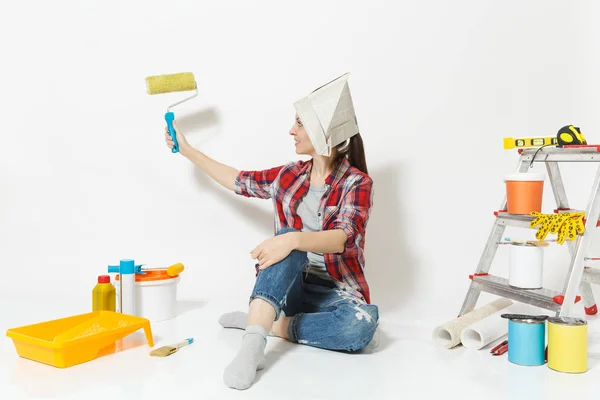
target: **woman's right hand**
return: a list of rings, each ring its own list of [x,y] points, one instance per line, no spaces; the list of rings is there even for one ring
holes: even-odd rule
[[[176,138],[178,143],[179,151],[182,155],[186,156],[191,148],[191,147],[183,135],[178,129],[175,121],[173,121],[173,127],[176,133]],[[167,125],[165,127],[165,140],[167,145],[171,150],[174,146],[174,143],[169,133]]]
[[[173,120],[173,126],[176,134],[176,138],[179,148],[179,153],[191,161],[198,166],[212,178],[227,189],[235,191],[235,182],[239,173],[237,169],[218,162],[205,155],[204,153],[193,148],[187,141],[184,136],[177,127],[176,122]],[[168,132],[168,127],[165,127],[165,140],[169,149],[173,149],[174,143]]]

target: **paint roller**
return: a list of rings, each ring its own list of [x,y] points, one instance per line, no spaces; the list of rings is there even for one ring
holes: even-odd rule
[[[179,150],[175,131],[173,127],[174,113],[170,111],[171,108],[176,106],[197,96],[198,92],[197,85],[193,73],[189,72],[151,76],[146,78],[146,87],[147,93],[151,95],[177,92],[194,91],[194,94],[169,106],[165,115],[165,119],[167,123],[168,132],[172,139],[174,144],[172,149],[172,153],[177,153]]]
[[[145,268],[139,265],[136,269],[136,273],[140,274],[144,274],[145,271],[165,271],[166,269],[167,274],[172,277],[178,275],[184,271],[184,265],[181,263],[177,263],[172,265],[165,269],[166,268]]]

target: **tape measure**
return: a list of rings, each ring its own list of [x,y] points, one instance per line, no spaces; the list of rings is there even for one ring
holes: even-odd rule
[[[586,145],[587,143],[585,138],[581,132],[580,128],[572,125],[562,127],[557,134],[558,146],[561,147],[565,145]]]
[[[587,143],[585,138],[581,132],[580,128],[568,125],[561,128],[558,132],[556,136],[538,137],[526,137],[516,138],[508,137],[503,139],[503,145],[504,149],[508,150],[516,148],[526,148],[551,146],[562,147],[566,145],[586,145]]]

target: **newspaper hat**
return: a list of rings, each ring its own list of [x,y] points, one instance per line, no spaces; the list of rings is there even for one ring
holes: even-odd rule
[[[332,148],[356,135],[359,131],[348,83],[349,72],[320,87],[304,98],[293,104],[318,155],[330,156]]]

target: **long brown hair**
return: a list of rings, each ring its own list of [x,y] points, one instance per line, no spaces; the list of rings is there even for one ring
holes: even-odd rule
[[[358,133],[350,138],[348,146],[346,146],[346,141],[336,147],[337,151],[337,158],[340,159],[343,157],[347,158],[351,166],[355,167],[362,172],[368,175],[368,171],[364,149],[363,142],[361,135]]]

